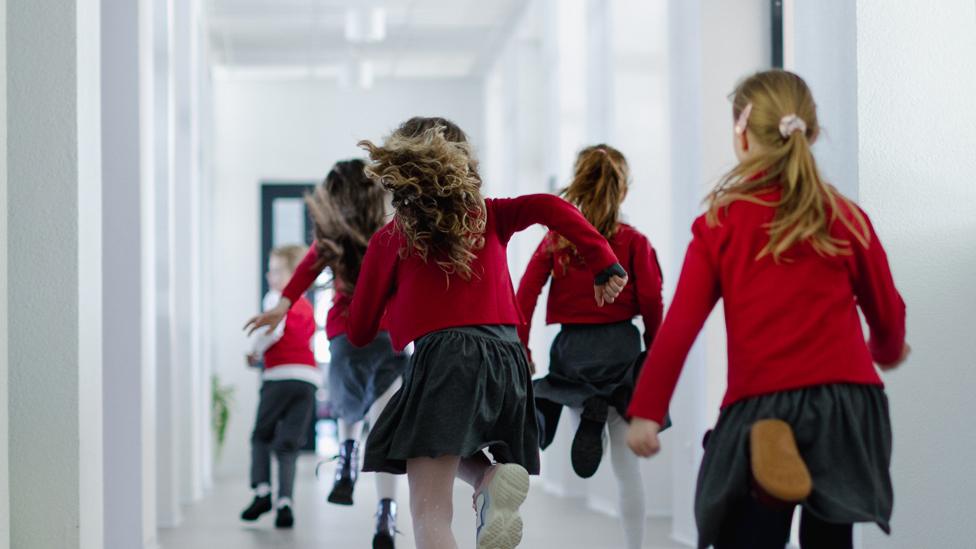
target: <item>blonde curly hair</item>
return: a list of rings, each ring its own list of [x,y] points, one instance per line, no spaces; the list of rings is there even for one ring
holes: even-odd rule
[[[414,117],[405,122],[379,145],[365,139],[357,144],[368,152],[370,160],[364,172],[391,192],[395,226],[405,237],[406,243],[400,252],[402,258],[414,253],[425,261],[433,259],[448,276],[456,274],[466,281],[477,275],[472,268],[475,252],[483,247],[486,218],[485,202],[480,190],[482,183],[472,148],[465,133],[454,123],[443,118]]]

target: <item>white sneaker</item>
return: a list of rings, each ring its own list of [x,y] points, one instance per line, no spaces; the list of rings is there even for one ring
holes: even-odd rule
[[[524,468],[516,464],[494,465],[480,491],[475,494],[475,509],[477,516],[477,549],[513,549],[519,545],[522,537],[523,522],[519,514],[519,508],[528,495],[529,485],[529,475]]]

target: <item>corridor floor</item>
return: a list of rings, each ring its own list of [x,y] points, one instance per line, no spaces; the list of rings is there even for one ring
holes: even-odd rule
[[[278,531],[273,527],[273,514],[267,514],[254,524],[242,523],[238,518],[239,511],[249,502],[250,495],[244,482],[227,479],[220,481],[205,499],[184,510],[184,520],[178,528],[160,530],[161,549],[352,549],[370,547],[375,506],[375,492],[370,475],[364,476],[356,490],[356,506],[342,507],[326,503],[325,498],[330,486],[327,480],[317,481],[313,474],[315,457],[305,456],[299,461],[298,482],[296,489],[296,527],[290,531]],[[581,501],[552,497],[535,484],[523,509],[526,523],[522,547],[526,549],[619,549],[623,547],[622,533],[616,519],[588,510]],[[455,490],[454,530],[460,549],[474,549],[474,519],[469,488],[458,481]],[[644,548],[667,549],[683,547],[669,540],[669,521],[665,519],[648,520]],[[397,549],[415,549],[412,537],[405,476],[399,486],[402,503],[398,525],[403,534],[397,538]],[[332,474],[332,466],[322,466],[324,480]]]

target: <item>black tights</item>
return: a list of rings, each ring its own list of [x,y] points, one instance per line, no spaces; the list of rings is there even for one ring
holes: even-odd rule
[[[773,507],[762,503],[750,496],[735,505],[732,513],[725,518],[718,540],[715,549],[782,549],[788,544],[794,507]],[[805,510],[801,513],[800,530],[800,543],[802,549],[853,549],[852,525],[827,523]]]

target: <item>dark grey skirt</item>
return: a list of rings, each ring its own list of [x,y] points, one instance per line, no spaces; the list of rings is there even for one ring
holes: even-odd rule
[[[487,448],[499,463],[518,463],[534,475],[539,473],[538,433],[533,408],[533,391],[526,355],[513,326],[465,326],[437,331],[418,339],[403,384],[378,419],[367,440],[363,470],[399,474],[406,473],[406,459],[421,457],[460,456],[469,457]]]
[[[368,345],[360,348],[352,345],[344,334],[330,340],[329,398],[336,416],[341,419],[353,423],[363,419],[372,405],[404,372],[409,359],[405,353],[394,351],[388,332],[379,332],[375,339]]]
[[[699,536],[699,547],[708,547],[717,541],[723,520],[737,503],[750,495],[751,483],[749,448],[749,433],[754,421],[770,418],[780,419],[790,424],[795,434],[799,450],[810,471],[813,481],[813,492],[802,505],[805,509],[824,521],[842,524],[874,521],[885,533],[890,533],[889,521],[894,500],[889,472],[892,441],[887,398],[882,388],[876,386],[849,384],[831,384],[754,397],[733,404],[723,410],[715,427],[706,440],[705,452],[698,479],[695,507]]]
[[[641,349],[641,338],[638,329],[629,321],[609,324],[564,325],[551,346],[549,372],[546,377],[536,380],[534,386],[536,402],[542,436],[541,448],[545,449],[553,440],[561,411],[563,407],[582,408],[585,401],[592,397],[599,397],[616,409],[621,416],[625,416],[633,392]]]

